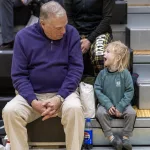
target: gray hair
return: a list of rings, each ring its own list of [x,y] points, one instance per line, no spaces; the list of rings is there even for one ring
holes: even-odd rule
[[[40,9],[40,18],[39,16],[40,20],[48,19],[54,17],[61,17],[65,15],[66,13],[65,9],[57,2],[53,1],[49,1],[51,2],[48,2],[42,5]]]

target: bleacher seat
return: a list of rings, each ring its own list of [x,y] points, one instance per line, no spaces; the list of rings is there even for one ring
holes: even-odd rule
[[[62,125],[61,124],[60,118],[53,118],[46,121],[41,121],[41,117],[35,121],[31,123],[28,124],[27,127],[29,137],[29,141],[30,145],[37,145],[44,142],[44,144],[53,144],[56,142],[60,144],[65,144],[65,137]],[[14,95],[14,90],[12,85],[10,76],[11,60],[13,52],[12,50],[8,51],[0,51],[0,71],[1,69],[0,78],[0,110],[3,110],[2,109],[6,103],[12,99]],[[135,124],[135,128],[133,133],[133,137],[131,139],[131,143],[134,145],[149,145],[150,133],[150,117],[137,117]],[[124,29],[123,25],[127,23],[127,3],[124,1],[119,0],[121,1],[116,1],[115,10],[114,8],[113,15],[112,24],[119,24],[119,27],[122,23]],[[106,140],[104,136],[101,128],[96,119],[92,120],[93,131],[94,135],[93,138],[94,145],[109,145],[108,141]],[[121,119],[116,119],[112,121],[112,126],[113,130],[115,133],[120,135],[123,125],[123,120]],[[13,23],[17,24],[25,24],[26,21],[21,22],[17,22],[22,19],[22,15],[19,14],[19,16],[16,16],[16,21]],[[124,32],[124,30],[123,31],[123,32],[119,34],[124,37],[125,37]],[[121,40],[119,35],[117,40]],[[117,29],[116,33],[118,33]],[[29,12],[30,14],[30,9]]]
[[[58,118],[52,118],[48,120],[43,122],[40,118],[33,122],[28,124],[27,126],[29,139],[29,144],[33,146],[43,145],[64,145],[65,140],[65,136],[63,130],[63,128],[61,124],[61,119],[57,117]],[[149,145],[150,133],[150,118],[146,118],[138,117],[135,122],[133,134],[133,137],[131,137],[131,143],[134,145]],[[93,135],[93,145],[97,146],[98,145],[109,145],[109,141],[105,138],[102,130],[99,124],[96,119],[92,119]],[[112,131],[120,136],[121,136],[121,132],[124,125],[124,123],[123,119],[115,119],[111,121]]]

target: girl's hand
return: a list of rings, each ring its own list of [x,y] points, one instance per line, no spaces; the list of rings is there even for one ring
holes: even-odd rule
[[[109,109],[109,114],[111,115],[115,115],[116,108],[113,106]]]
[[[121,114],[116,108],[115,115],[117,117],[121,117],[122,116],[122,112]]]

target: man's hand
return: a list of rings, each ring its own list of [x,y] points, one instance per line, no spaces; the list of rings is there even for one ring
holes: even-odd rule
[[[116,109],[113,105],[109,110],[110,111],[108,111],[110,115],[115,115]]]
[[[43,104],[43,102],[37,100],[33,100],[31,104],[31,105],[33,109],[41,114],[46,110],[46,108]]]
[[[28,5],[29,3],[33,1],[34,0],[21,0],[21,1],[24,5]]]
[[[115,115],[117,117],[121,117],[122,116],[122,112],[121,114],[116,108]]]
[[[57,115],[57,111],[60,107],[62,104],[62,103],[59,97],[55,96],[50,99],[44,102],[43,101],[43,106],[47,108],[42,114],[42,116],[44,116],[42,120],[43,120],[43,121],[52,117],[56,117]]]
[[[81,44],[81,49],[83,54],[87,52],[90,48],[91,44],[89,40],[85,38],[80,40]]]

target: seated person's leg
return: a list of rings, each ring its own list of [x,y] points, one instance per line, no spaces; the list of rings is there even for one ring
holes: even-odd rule
[[[111,118],[109,114],[108,114],[106,110],[103,106],[99,105],[98,109],[97,110],[96,116],[104,133],[105,137],[107,137],[107,138],[110,142],[113,147],[117,150],[122,150],[122,143],[119,137],[115,135],[113,135],[111,127]]]
[[[87,53],[83,54],[84,66],[84,71],[83,75],[86,76],[94,76],[93,64],[92,66],[89,53],[89,50]]]
[[[64,127],[64,129],[66,137],[66,144],[67,150],[77,150],[81,149],[82,144],[84,135],[84,126],[85,124],[83,110],[79,97],[79,93],[77,91],[73,93],[66,98],[62,105],[62,121],[61,119],[62,124]]]
[[[111,122],[110,117],[106,110],[103,106],[99,105],[98,109],[97,110],[96,116],[98,120],[99,124],[100,122],[100,126],[101,126],[104,133],[105,137],[108,137],[113,135],[111,128],[111,124],[110,120]]]
[[[6,104],[6,105],[3,110],[3,119],[6,132],[11,143],[11,149],[14,150],[25,150],[29,149],[28,146],[27,135],[27,131],[26,127],[27,123],[31,122],[36,119],[40,117],[40,114],[33,110],[32,108],[27,102],[24,98],[19,95],[16,96],[16,97]]]
[[[13,10],[14,6],[20,6],[21,4],[21,0],[0,0],[0,16],[1,14],[0,19],[2,36],[2,45],[0,45],[0,49],[8,49],[13,47],[14,35],[13,36],[14,22],[13,17],[14,13],[13,15]]]
[[[132,136],[133,128],[134,130],[134,125],[136,117],[136,113],[134,109],[133,109],[131,105],[129,105],[129,107],[128,105],[123,113],[123,117],[125,121],[123,131],[123,144],[124,148],[129,149],[127,150],[132,150],[132,146],[129,140],[129,136],[130,137]]]
[[[110,43],[112,40],[112,36],[108,33],[104,34],[103,34],[97,37],[95,41],[91,46],[90,53],[90,58],[94,68],[94,70],[95,75],[96,77],[100,70],[102,70],[104,67],[104,61],[103,56],[104,50],[108,43]]]

